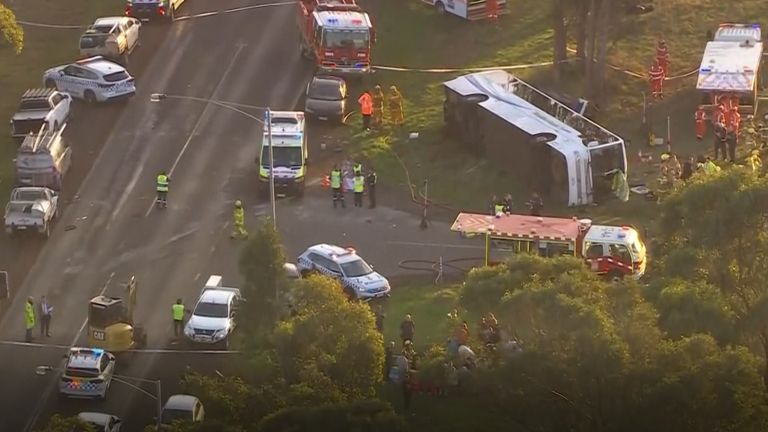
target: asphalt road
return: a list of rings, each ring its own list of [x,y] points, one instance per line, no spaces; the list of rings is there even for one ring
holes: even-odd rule
[[[69,415],[82,411],[101,411],[122,417],[129,432],[152,422],[156,404],[149,396],[116,382],[105,401],[70,401],[57,398],[55,374],[42,377],[34,374],[35,365],[61,366],[63,348],[84,343],[88,299],[102,292],[119,293],[120,284],[135,274],[139,284],[137,320],[148,329],[150,349],[173,348],[169,306],[179,297],[192,304],[208,274],[222,274],[226,283],[238,285],[237,256],[241,243],[228,239],[232,202],[238,198],[246,202],[248,223],[253,225],[270,207],[255,195],[256,171],[253,162],[262,125],[256,121],[214,105],[173,99],[151,104],[149,94],[156,92],[229,101],[249,105],[286,109],[295,107],[311,72],[298,55],[293,6],[278,6],[177,22],[140,47],[148,61],[138,78],[138,95],[125,106],[80,111],[77,140],[88,140],[87,126],[115,121],[93,166],[27,275],[0,323],[0,380],[3,384],[0,406],[0,431],[26,431],[39,426],[54,413]],[[354,247],[388,277],[408,273],[397,265],[401,259],[439,260],[481,255],[478,245],[449,234],[447,225],[435,222],[428,230],[420,231],[418,216],[382,207],[375,210],[351,208],[333,210],[328,191],[313,185],[303,200],[279,200],[278,221],[288,257],[296,257],[306,246],[323,241]],[[179,389],[178,379],[187,365],[202,371],[229,371],[226,354],[136,353],[131,361],[118,364],[119,374],[163,381],[163,400]],[[30,296],[46,295],[55,308],[51,338],[36,341],[52,346],[27,346],[16,343],[23,339],[23,302]],[[168,209],[153,209],[155,175],[160,169],[170,170],[172,183]],[[186,14],[241,7],[257,3],[228,0],[215,3],[193,3]],[[315,158],[317,171],[324,170],[322,158]]]

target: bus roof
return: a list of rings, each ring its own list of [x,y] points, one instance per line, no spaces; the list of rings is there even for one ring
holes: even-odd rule
[[[457,217],[450,230],[470,234],[489,234],[493,237],[501,237],[569,241],[575,241],[578,237],[581,223],[575,218],[571,219],[563,218],[541,217],[526,215],[502,215],[498,217],[490,215],[461,212]]]

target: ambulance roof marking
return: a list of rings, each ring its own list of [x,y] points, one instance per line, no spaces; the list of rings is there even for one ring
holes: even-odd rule
[[[713,41],[707,43],[699,70],[697,89],[708,91],[718,90],[723,91],[751,91],[754,87],[763,52],[763,45],[761,41],[761,30],[759,25],[735,24],[724,24],[718,29]]]
[[[585,241],[597,242],[620,243],[629,243],[638,237],[636,230],[630,227],[609,226],[599,225],[592,225],[587,233],[585,237]]]

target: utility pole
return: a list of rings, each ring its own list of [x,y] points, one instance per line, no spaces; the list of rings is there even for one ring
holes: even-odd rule
[[[270,198],[271,208],[272,214],[273,228],[277,230],[276,219],[276,207],[275,194],[274,171],[274,163],[273,146],[272,137],[271,114],[271,110],[268,106],[265,113],[268,135],[269,157],[270,174],[269,176]]]
[[[424,195],[423,212],[420,227],[423,231],[428,228],[427,216],[428,200],[428,179],[424,179]]]

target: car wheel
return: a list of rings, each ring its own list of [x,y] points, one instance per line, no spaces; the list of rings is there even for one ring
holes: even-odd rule
[[[347,287],[345,287],[344,290],[344,294],[348,297],[350,301],[353,301],[358,299],[356,292],[351,288]]]
[[[94,92],[90,90],[86,90],[84,94],[84,96],[85,102],[89,104],[93,104],[97,102],[96,96],[95,96]]]
[[[45,82],[45,87],[51,89],[58,89],[55,81],[51,79],[47,79]]]

